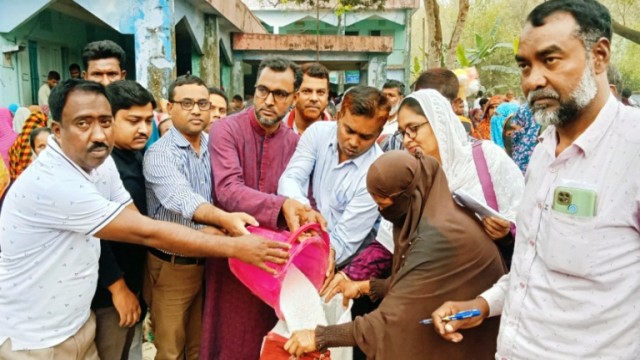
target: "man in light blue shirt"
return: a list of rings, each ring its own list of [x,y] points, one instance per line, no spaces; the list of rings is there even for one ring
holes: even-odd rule
[[[299,213],[309,212],[308,185],[311,180],[314,199],[321,214],[326,220],[338,268],[345,266],[357,251],[367,245],[374,237],[374,227],[379,215],[377,205],[367,191],[366,184],[366,175],[370,165],[383,153],[376,142],[388,118],[390,107],[388,101],[381,91],[372,87],[358,86],[351,89],[345,96],[336,122],[318,122],[309,127],[302,136],[296,150],[279,182],[278,194],[296,200]],[[301,219],[313,217],[302,215]]]

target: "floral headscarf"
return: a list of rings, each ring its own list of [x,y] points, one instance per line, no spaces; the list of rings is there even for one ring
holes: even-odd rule
[[[10,160],[10,168],[11,180],[13,181],[25,170],[32,160],[32,153],[30,143],[30,135],[33,129],[47,126],[47,116],[42,112],[34,112],[26,120],[21,131],[9,152]]]

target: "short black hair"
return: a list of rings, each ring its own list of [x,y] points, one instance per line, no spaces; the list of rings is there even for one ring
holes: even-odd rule
[[[612,23],[609,10],[603,5],[595,0],[549,0],[539,5],[531,11],[527,18],[527,22],[531,23],[534,27],[539,27],[545,25],[545,19],[558,12],[569,12],[574,18],[579,27],[577,35],[584,41],[585,48],[589,49],[597,40],[603,37],[611,41],[612,37]]]
[[[405,92],[405,84],[397,80],[387,80],[389,81],[385,82],[382,88],[385,89],[391,89],[395,88],[398,89],[399,94],[403,96],[404,96]]]
[[[132,80],[120,80],[109,84],[106,88],[106,93],[110,102],[114,116],[119,111],[125,109],[129,109],[133,106],[144,106],[151,103],[152,109],[156,109],[156,102],[154,97],[150,92],[137,82]]]
[[[88,70],[88,61],[111,58],[115,58],[119,61],[120,69],[123,70],[125,65],[126,57],[124,50],[116,43],[110,40],[103,40],[89,43],[84,48],[82,54],[83,67]]]
[[[55,80],[59,81],[61,78],[60,74],[56,71],[49,71],[48,75],[47,80]]]
[[[302,74],[311,77],[321,79],[326,79],[327,85],[327,89],[331,88],[330,87],[330,74],[328,69],[323,65],[314,61],[313,63],[306,63],[301,66]]]
[[[453,71],[445,68],[430,68],[421,74],[416,81],[414,91],[417,91],[423,89],[433,89],[437,91],[451,102],[458,97],[459,87],[459,80]]]
[[[261,73],[263,69],[268,68],[276,72],[284,72],[290,69],[294,72],[294,91],[298,90],[302,82],[303,78],[303,74],[300,66],[293,62],[283,57],[277,56],[270,56],[262,60],[259,66],[257,74],[257,78],[260,78]]]
[[[628,88],[626,88],[622,90],[621,94],[623,98],[628,98],[632,95],[632,91]]]
[[[49,97],[49,104],[52,120],[61,123],[61,115],[69,94],[74,91],[79,91],[91,93],[100,94],[104,96],[108,99],[108,97],[104,86],[99,83],[82,79],[68,79],[63,81],[55,87],[53,88]]]
[[[391,105],[380,89],[368,86],[355,86],[347,90],[343,97],[340,111],[342,115],[346,111],[353,115],[375,119],[383,123],[387,121],[391,109]]]
[[[79,71],[81,70],[80,66],[76,63],[72,63],[69,67],[68,69],[69,71],[70,72],[74,70],[78,70]]]
[[[35,140],[40,133],[46,132],[50,135],[52,133],[51,129],[47,127],[39,127],[32,130],[29,136],[29,140],[30,146],[34,150]]]
[[[210,87],[208,88],[209,92],[209,95],[214,94],[219,96],[223,98],[228,107],[229,103],[229,102],[226,94],[220,88],[216,87]]]
[[[190,74],[185,74],[187,75],[182,75],[176,78],[170,85],[168,89],[168,101],[173,102],[175,94],[175,88],[180,86],[193,84],[203,86],[208,89],[208,87],[204,81],[198,77]]]
[[[484,108],[484,106],[487,102],[488,104],[489,99],[485,97],[484,97],[480,99],[479,104],[481,108]]]
[[[232,100],[234,101],[238,101],[242,102],[244,101],[241,95],[237,94],[233,96]]]

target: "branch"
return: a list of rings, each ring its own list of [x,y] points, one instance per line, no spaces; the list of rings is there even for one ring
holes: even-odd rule
[[[464,25],[466,21],[470,5],[469,0],[459,0],[459,5],[458,16],[451,37],[447,51],[446,63],[448,68],[452,68],[455,64],[457,45],[460,40],[461,34],[464,29]]]
[[[442,32],[439,14],[439,8],[437,0],[424,0],[426,14],[426,18],[428,27],[427,31],[428,35],[429,48],[428,53],[428,68],[437,67],[441,67],[442,53]]]
[[[640,31],[635,30],[628,27],[624,26],[613,19],[612,29],[614,33],[631,41],[637,44],[640,44]]]

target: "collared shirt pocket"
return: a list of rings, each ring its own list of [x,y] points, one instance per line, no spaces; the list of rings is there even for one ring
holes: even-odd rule
[[[541,258],[550,270],[573,276],[584,277],[589,275],[595,259],[593,240],[594,242],[593,232],[595,228],[596,221],[596,217],[582,217],[561,213],[551,209],[549,212],[547,222],[547,236],[541,237],[545,241],[539,241],[539,250]]]

